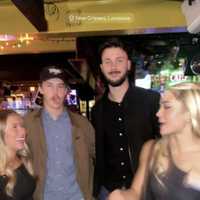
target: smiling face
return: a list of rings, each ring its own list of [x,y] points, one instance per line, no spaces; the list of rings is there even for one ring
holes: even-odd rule
[[[19,150],[23,149],[25,144],[26,132],[25,128],[24,127],[24,123],[22,117],[21,117],[17,114],[13,114],[9,115],[6,121],[5,131],[4,140],[5,144],[9,150],[15,153]]]
[[[160,125],[160,131],[161,135],[164,135],[178,133],[183,132],[190,124],[188,123],[189,115],[189,114],[186,109],[181,102],[177,100],[173,94],[169,91],[166,91],[163,95],[161,99],[160,108],[156,115],[158,117]]]
[[[118,47],[109,47],[111,48],[107,48],[103,51],[101,59],[102,60],[102,64],[100,66],[102,72],[109,85],[114,86],[112,87],[119,86],[124,83],[123,82],[128,80],[127,76],[128,72],[130,69],[131,63],[126,52],[122,49]]]

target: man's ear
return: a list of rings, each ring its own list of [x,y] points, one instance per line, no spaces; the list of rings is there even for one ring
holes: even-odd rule
[[[131,60],[128,59],[128,71],[132,70],[131,69]]]

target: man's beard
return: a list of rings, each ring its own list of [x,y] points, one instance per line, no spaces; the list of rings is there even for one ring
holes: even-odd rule
[[[113,87],[117,87],[123,84],[127,78],[128,76],[128,70],[120,79],[116,80],[114,80],[114,81],[105,76],[104,77],[105,80],[107,84]]]

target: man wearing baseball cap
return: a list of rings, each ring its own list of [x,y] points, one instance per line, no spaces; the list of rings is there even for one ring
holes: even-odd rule
[[[43,68],[40,74],[40,79],[39,90],[43,97],[43,108],[29,112],[25,117],[25,123],[28,133],[27,139],[33,155],[33,163],[35,172],[38,177],[37,187],[35,193],[34,200],[79,200],[83,199],[88,200],[92,199],[93,164],[94,156],[94,131],[89,121],[79,114],[73,113],[64,107],[64,102],[67,91],[67,77],[64,69],[57,66],[48,66]]]

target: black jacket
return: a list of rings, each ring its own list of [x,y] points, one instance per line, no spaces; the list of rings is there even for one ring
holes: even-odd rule
[[[128,135],[129,144],[131,152],[131,156],[132,160],[131,161],[134,175],[138,166],[139,154],[142,146],[144,142],[159,135],[159,131],[158,122],[156,114],[159,108],[159,103],[160,95],[156,92],[150,91],[142,88],[130,86],[124,98],[124,106],[126,115],[125,122],[126,131]],[[104,181],[104,133],[103,129],[104,123],[103,108],[104,106],[105,98],[107,98],[107,92],[95,105],[92,110],[92,123],[96,131],[96,161],[94,175],[94,196],[98,196],[100,188]]]

